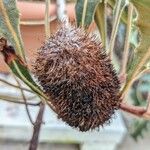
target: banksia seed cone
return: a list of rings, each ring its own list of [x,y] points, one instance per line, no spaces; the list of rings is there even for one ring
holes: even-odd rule
[[[60,118],[71,126],[77,128],[82,131],[86,131],[101,126],[105,123],[108,123],[115,110],[119,108],[120,101],[118,93],[119,93],[119,82],[118,78],[108,57],[102,49],[101,44],[95,37],[94,35],[90,37],[89,35],[85,33],[82,29],[73,27],[68,27],[62,26],[55,34],[50,37],[40,49],[37,54],[37,58],[33,66],[34,67],[33,71],[39,82],[48,96],[51,97],[51,102],[55,107]]]

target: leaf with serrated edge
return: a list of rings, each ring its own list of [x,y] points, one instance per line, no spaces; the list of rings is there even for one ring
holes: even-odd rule
[[[19,13],[16,6],[16,1],[14,0],[1,0],[0,3],[0,35],[5,37],[11,44],[12,45],[14,50],[14,54],[9,54],[10,59],[5,57],[8,55],[4,55],[4,59],[9,61],[7,62],[6,62],[14,74],[17,76],[25,83],[35,92],[39,95],[44,96],[42,97],[46,98],[42,91],[34,81],[31,76],[29,71],[28,68],[21,63],[22,59],[25,58],[22,41],[19,28]],[[8,54],[9,51],[7,51],[9,48],[6,43],[5,47],[2,51],[3,54]],[[2,41],[5,38],[1,38]]]
[[[16,6],[16,0],[0,0],[0,32],[1,32],[0,34],[3,36],[12,44],[16,51],[17,55],[22,56],[20,57],[25,58],[23,47],[22,40],[20,35],[19,24],[19,13]]]
[[[135,50],[135,54],[132,62],[130,66],[130,68],[127,73],[128,73],[127,80],[126,84],[122,92],[122,95],[124,95],[127,90],[131,85],[132,83],[132,81],[142,69],[142,68],[148,61],[150,57],[150,1],[148,0],[131,0],[131,1],[135,7],[138,13],[138,17],[136,23],[137,27],[138,26],[140,33],[140,42],[138,46]]]

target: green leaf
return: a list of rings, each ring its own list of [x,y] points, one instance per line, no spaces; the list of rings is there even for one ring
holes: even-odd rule
[[[127,1],[125,0],[118,0],[116,3],[114,10],[113,21],[113,26],[111,34],[110,41],[108,49],[110,57],[110,59],[114,60],[113,59],[114,53],[113,54],[114,49],[115,41],[119,25],[121,16],[124,9],[127,3]]]
[[[131,1],[135,7],[138,13],[138,17],[135,25],[139,28],[140,34],[140,41],[139,45],[135,50],[135,54],[133,60],[130,65],[130,67],[127,73],[128,74],[127,79],[126,85],[125,86],[122,92],[123,93],[131,86],[132,82],[132,81],[138,74],[142,69],[144,66],[148,61],[150,57],[150,1],[148,0],[131,0]]]
[[[107,28],[106,24],[107,26],[106,21],[107,20],[105,14],[106,16],[105,6],[105,2],[104,1],[101,3],[99,3],[96,9],[95,16],[95,21],[99,30],[101,37],[103,45],[107,50],[106,45],[107,47]]]
[[[0,32],[1,36],[5,37],[13,46],[15,48],[17,55],[25,59],[24,51],[22,41],[20,34],[19,23],[19,13],[16,6],[16,0],[0,0]]]
[[[126,24],[127,22],[127,16],[128,12],[127,9],[124,9],[121,16],[121,21]],[[108,0],[108,3],[110,7],[112,7],[113,10],[114,8],[116,3],[115,0]]]
[[[14,74],[18,77],[27,85],[37,94],[45,98],[46,100],[46,97],[44,93],[42,91],[34,81],[31,76],[27,66],[24,62],[20,56],[16,55],[15,49],[11,46],[8,46],[7,44],[7,40],[5,38],[1,38],[0,41],[0,51],[4,57],[4,60],[6,63],[10,68]]]
[[[19,27],[19,13],[16,6],[16,0],[1,0],[0,3],[0,32],[1,36],[3,36],[6,38],[1,38],[0,41],[1,53],[3,54],[4,58],[5,61],[15,75],[17,76],[34,91],[34,92],[43,97],[46,98],[42,91],[34,81],[31,76],[29,70],[22,59],[26,60],[25,59],[24,51],[21,37]],[[7,39],[11,44],[13,46],[8,46],[7,43]]]
[[[14,74],[18,77],[27,85],[36,93],[46,99],[47,99],[47,98],[42,91],[37,85],[32,78],[27,67],[22,64],[19,59],[16,59],[12,61],[12,62],[8,64]]]
[[[76,12],[76,13],[77,26],[80,26],[85,27],[85,28],[89,26],[93,20],[96,8],[99,3],[103,1],[101,0],[77,0],[76,7],[75,6]]]
[[[133,27],[132,28],[130,38],[130,42],[132,45],[132,47],[133,45],[135,49],[138,45],[138,32],[137,28]]]

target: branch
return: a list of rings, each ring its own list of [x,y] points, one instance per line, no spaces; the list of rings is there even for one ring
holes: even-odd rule
[[[141,117],[146,111],[146,109],[138,106],[129,105],[125,103],[121,103],[120,107],[122,110],[137,116]]]
[[[0,93],[0,98],[5,99],[11,99],[13,101],[22,101],[22,97],[18,96],[19,95],[15,96],[8,94],[10,95],[6,95],[6,93]],[[30,100],[34,101],[32,100],[38,97],[36,96],[31,96],[26,98],[28,98],[28,101],[32,101]]]
[[[136,116],[142,118],[146,119],[150,119],[150,113],[148,112],[147,111],[145,108],[137,106],[129,105],[125,103],[121,103],[120,108],[121,109],[124,111]]]
[[[29,150],[36,150],[38,146],[39,139],[39,135],[41,127],[43,117],[45,106],[45,104],[41,103],[40,104],[40,109],[35,123],[34,127],[33,131],[34,129],[32,138],[30,142]]]

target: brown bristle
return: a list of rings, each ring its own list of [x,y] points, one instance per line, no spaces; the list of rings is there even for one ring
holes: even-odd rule
[[[58,117],[60,118],[71,126],[77,128],[82,131],[86,131],[101,126],[105,123],[108,123],[115,110],[119,108],[120,100],[118,95],[120,86],[118,78],[114,70],[110,60],[103,50],[101,44],[94,35],[90,36],[83,31],[82,29],[74,27],[68,27],[62,26],[55,34],[50,37],[40,49],[37,54],[37,58],[33,66],[34,70],[33,71],[39,82],[45,91],[46,94],[51,97],[51,102],[56,108],[58,112]]]

